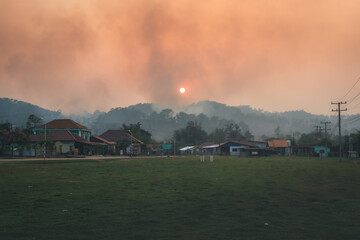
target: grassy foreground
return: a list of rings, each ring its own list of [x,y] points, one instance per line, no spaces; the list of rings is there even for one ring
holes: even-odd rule
[[[198,158],[174,158],[140,159],[129,161],[112,160],[102,161],[46,162],[0,163],[0,239],[168,239],[360,239],[360,166],[349,162],[339,162],[335,159],[281,158],[227,158],[215,157],[215,162],[200,163]]]

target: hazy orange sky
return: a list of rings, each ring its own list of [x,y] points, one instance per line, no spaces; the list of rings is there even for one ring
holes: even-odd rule
[[[122,107],[142,102],[154,102],[170,106],[187,104],[203,100],[212,100],[231,105],[248,105],[270,111],[303,110],[315,113],[327,114],[332,101],[338,100],[348,91],[360,75],[360,0],[314,0],[310,1],[298,0],[197,0],[129,0],[0,0],[0,97],[13,98],[55,110],[61,109],[64,113],[100,110],[108,110],[113,107]],[[349,96],[360,93],[360,86],[356,86]],[[186,87],[187,93],[181,96],[178,91],[180,87]],[[360,112],[359,108],[348,113]]]

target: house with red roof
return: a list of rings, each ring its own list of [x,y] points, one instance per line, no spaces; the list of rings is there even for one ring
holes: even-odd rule
[[[47,154],[50,155],[85,155],[100,154],[103,148],[104,148],[103,144],[88,141],[68,130],[59,130],[54,131],[50,131],[46,134]],[[43,146],[45,139],[45,134],[43,133],[41,134],[34,134],[29,136],[29,141],[32,145],[32,147],[35,151],[34,155],[41,155],[43,151]]]
[[[42,149],[42,146],[38,146],[44,144],[45,139],[47,143],[47,152],[56,155],[61,155],[66,154],[73,155],[87,155],[100,154],[104,153],[109,144],[103,141],[102,142],[98,139],[95,141],[90,141],[91,135],[91,130],[84,126],[70,119],[56,119],[38,127],[33,129],[33,135],[30,135],[29,139],[32,144],[35,151],[35,155],[38,155],[38,149]]]
[[[289,140],[271,140],[269,141],[268,142],[268,147],[271,151],[272,150],[280,155],[284,156],[288,156],[292,154],[291,141]]]
[[[101,138],[106,140],[110,142],[114,142],[116,143],[115,150],[115,154],[121,155],[125,154],[134,155],[138,155],[144,153],[146,150],[146,145],[140,140],[127,133],[122,131],[123,130],[109,130],[98,136]]]
[[[38,134],[42,134],[46,131],[47,135],[49,132],[61,130],[61,131],[66,130],[67,130],[88,141],[90,141],[91,134],[91,130],[74,121],[70,119],[56,119],[54,120],[49,122],[38,127],[33,129],[33,133],[37,135]]]
[[[98,143],[104,146],[101,151],[101,154],[104,155],[111,155],[115,154],[116,148],[116,142],[110,141],[109,141],[98,136],[91,136],[90,139],[91,143],[92,142]]]

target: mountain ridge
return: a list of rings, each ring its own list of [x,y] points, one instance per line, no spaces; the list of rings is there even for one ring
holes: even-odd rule
[[[115,129],[119,128],[124,124],[140,122],[145,129],[151,132],[156,139],[161,140],[165,140],[171,138],[174,130],[185,127],[188,121],[197,121],[201,123],[204,129],[209,133],[217,128],[223,128],[227,124],[231,122],[239,124],[244,131],[249,131],[257,138],[275,135],[275,130],[278,126],[283,136],[301,133],[307,133],[313,131],[315,125],[320,125],[320,121],[332,121],[334,126],[337,120],[336,117],[331,117],[309,113],[303,110],[296,110],[281,112],[268,112],[261,109],[255,109],[248,105],[232,106],[208,100],[190,104],[183,107],[176,113],[171,109],[152,103],[141,103],[124,107],[114,108],[106,112],[98,111],[91,113],[86,112],[76,115],[77,114],[66,115],[59,111],[52,111],[29,103],[8,98],[0,98],[0,122],[2,123],[7,121],[19,127],[25,127],[27,118],[30,114],[34,114],[43,118],[47,122],[57,118],[70,118],[91,129],[94,134],[100,134],[108,129]],[[347,131],[356,131],[358,125],[355,121],[352,125],[348,125],[344,127],[344,134]]]

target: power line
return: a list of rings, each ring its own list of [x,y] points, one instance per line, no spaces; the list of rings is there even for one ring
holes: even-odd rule
[[[325,137],[327,137],[327,131],[332,129],[328,128],[328,126],[327,125],[332,123],[329,121],[324,121],[326,122],[321,122],[321,124],[324,124],[324,128],[320,128],[323,129],[325,132]]]
[[[347,119],[346,121],[348,121],[345,123],[350,124],[351,124],[358,121],[359,119],[360,121],[360,116],[357,116],[351,119]]]
[[[351,104],[347,104],[350,105],[355,103],[359,103],[359,98],[355,98],[356,96],[355,96],[349,100],[352,100]],[[359,94],[359,93],[358,93]],[[353,98],[354,98],[354,99]]]
[[[316,134],[319,135],[321,135],[322,130],[323,130],[321,126],[317,125],[315,126],[314,126]]]
[[[327,144],[328,144],[327,138],[328,140],[327,135],[327,131],[330,130],[332,130],[327,127],[328,124],[332,124],[331,123],[330,121],[324,121],[326,122],[321,122],[321,124],[324,124],[325,138],[325,146],[326,144],[325,148],[326,146],[325,150],[326,152],[325,156],[327,157],[328,153],[328,148]]]
[[[331,132],[330,135],[333,135],[338,128],[338,120],[335,125],[334,126],[334,127]]]
[[[357,95],[350,99],[348,103],[350,105],[359,95],[360,97],[360,91]]]
[[[329,116],[329,115],[331,109],[331,105],[330,105],[327,112],[325,116]]]
[[[356,107],[360,106],[360,102],[350,108],[347,109],[350,110],[359,109]]]
[[[356,82],[354,84],[348,91],[341,99],[341,100],[347,96],[355,86],[360,80],[360,77],[358,77]]]

